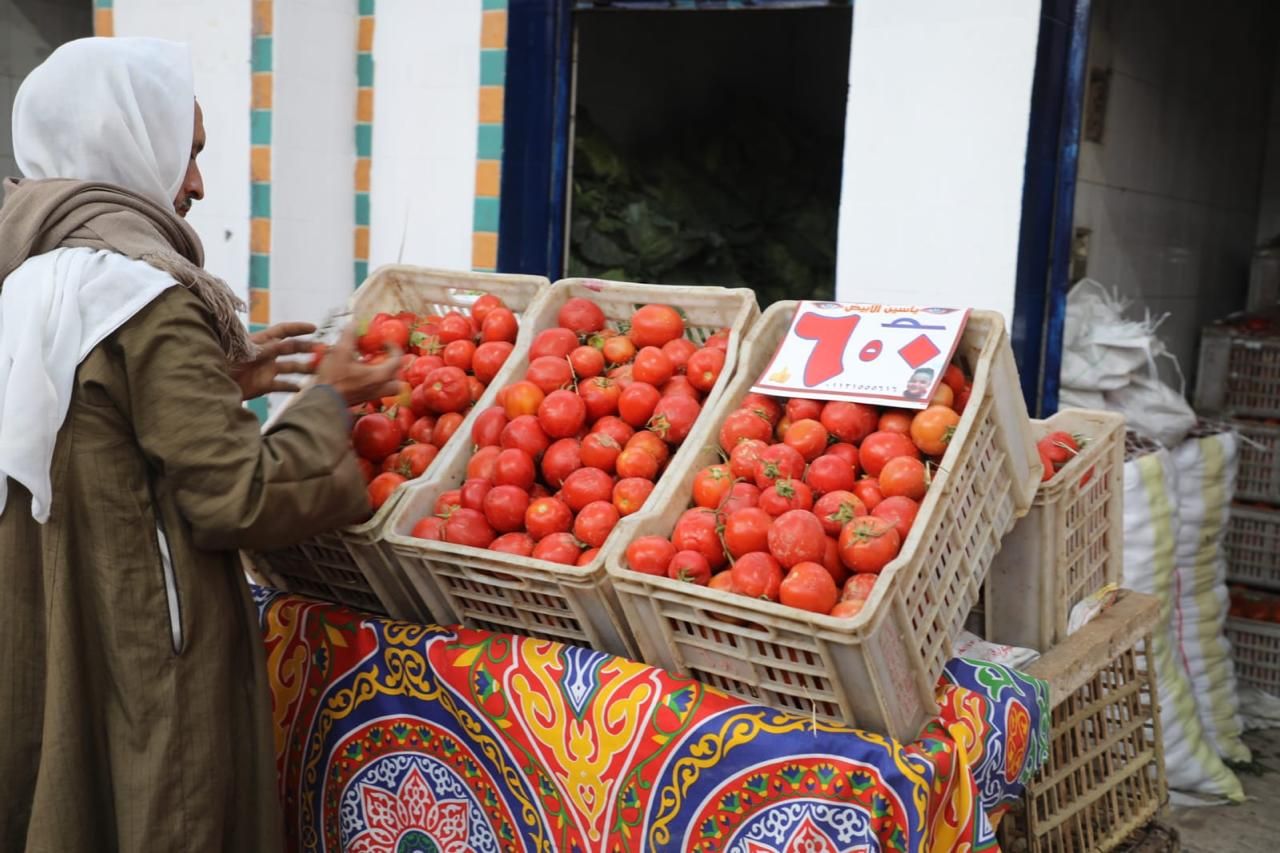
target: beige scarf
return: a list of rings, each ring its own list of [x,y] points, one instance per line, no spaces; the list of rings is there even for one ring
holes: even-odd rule
[[[0,212],[0,284],[27,259],[63,247],[112,251],[148,264],[168,274],[199,298],[211,315],[215,331],[230,364],[239,364],[252,360],[255,349],[238,314],[246,308],[225,282],[203,270],[203,248],[194,230],[176,214],[135,193],[116,185],[63,179],[25,180],[4,180],[5,197]]]

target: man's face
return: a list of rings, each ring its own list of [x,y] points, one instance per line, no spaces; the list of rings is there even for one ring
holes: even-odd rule
[[[904,395],[905,397],[913,399],[923,399],[928,392],[933,376],[932,372],[920,371],[913,374],[908,383]]]
[[[195,201],[204,198],[203,180],[197,162],[197,157],[205,147],[206,137],[201,108],[197,102],[195,106],[192,146],[188,167],[182,184],[174,201],[175,212],[184,219]]]

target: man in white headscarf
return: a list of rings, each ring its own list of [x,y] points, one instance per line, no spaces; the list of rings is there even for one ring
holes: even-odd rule
[[[223,282],[204,271],[200,241],[179,215],[203,192],[194,159],[203,140],[186,48],[151,39],[86,39],[62,46],[22,84],[13,107],[14,149],[26,181],[8,183],[0,217],[0,602],[0,851],[274,851],[282,846],[264,660],[253,606],[234,549],[280,547],[368,514],[364,482],[349,446],[347,406],[394,392],[396,358],[372,367],[354,362],[350,334],[319,366],[316,386],[301,394],[266,436],[241,401],[276,384],[278,345],[263,354],[248,338],[236,312],[243,307]]]

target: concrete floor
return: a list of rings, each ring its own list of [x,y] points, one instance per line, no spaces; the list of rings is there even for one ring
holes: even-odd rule
[[[1280,728],[1247,733],[1244,739],[1254,754],[1254,763],[1248,768],[1237,771],[1249,799],[1240,806],[1176,807],[1171,810],[1171,823],[1180,831],[1183,853],[1259,853],[1280,849]]]

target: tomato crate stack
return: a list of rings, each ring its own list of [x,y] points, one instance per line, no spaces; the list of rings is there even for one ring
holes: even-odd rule
[[[1159,616],[1159,602],[1155,597],[1125,590],[1113,606],[1029,666],[1026,672],[1049,682],[1052,711],[1048,760],[1035,774],[1018,805],[1000,822],[1000,849],[1030,853],[1082,853],[1120,849],[1133,834],[1150,825],[1167,800],[1159,710],[1149,652]]]
[[[632,569],[622,549],[611,551],[607,566],[644,660],[746,699],[912,740],[935,709],[934,688],[1004,535],[1031,504],[1041,470],[1002,317],[992,312],[971,313],[956,355],[972,377],[968,401],[898,555],[881,568],[856,616],[834,616]],[[799,303],[783,301],[768,308],[746,340],[737,373],[713,416],[688,441],[695,448],[656,512],[624,521],[627,542],[647,537],[670,537],[689,505],[699,471],[722,460],[718,444],[722,426],[738,410],[787,333]]]
[[[1106,411],[1064,410],[1044,421],[1031,421],[1036,441],[1050,444],[1050,451],[1066,463],[1041,484],[1030,512],[1016,524],[993,563],[984,591],[985,636],[989,641],[1046,651],[1066,636],[1071,608],[1101,587],[1121,580],[1123,556],[1123,473],[1125,446],[1125,421],[1122,415]]]
[[[367,521],[323,534],[290,548],[247,555],[258,572],[272,585],[359,608],[423,622],[439,620],[443,615],[432,610],[392,563],[381,535],[396,505],[414,479],[396,489]],[[453,311],[465,313],[485,294],[498,297],[521,323],[508,361],[518,361],[520,348],[527,347],[529,332],[523,317],[536,308],[551,284],[543,277],[440,270],[401,265],[380,267],[354,293],[346,306],[353,322],[363,329],[378,313],[444,316]],[[471,420],[493,401],[499,386],[491,382],[443,449],[455,444],[467,444]],[[433,461],[421,476],[430,477],[441,463]]]
[[[382,536],[399,569],[439,619],[482,629],[540,637],[632,657],[637,653],[604,567],[608,554],[627,545],[619,529],[605,530],[593,554],[578,555],[580,566],[534,558],[525,546],[557,538],[590,540],[578,526],[589,507],[574,507],[573,531],[533,537],[528,513],[567,509],[549,492],[558,486],[568,503],[567,483],[575,475],[613,482],[612,476],[579,460],[580,468],[552,477],[548,467],[549,446],[543,454],[535,489],[525,488],[529,502],[524,524],[514,523],[506,527],[523,553],[498,550],[445,540],[462,510],[451,500],[466,504],[460,490],[476,478],[476,443],[469,435],[444,450],[428,479],[412,485],[394,510]],[[760,312],[752,290],[693,286],[671,286],[569,278],[553,284],[540,304],[524,318],[522,331],[536,347],[543,333],[565,332],[563,312],[571,303],[575,311],[585,302],[598,307],[608,330],[622,331],[649,305],[681,317],[688,365],[695,364],[689,352],[720,337],[724,355],[717,374],[698,373],[706,393],[691,429],[709,419],[737,367],[740,342]],[[670,501],[674,479],[680,476],[699,447],[689,438],[673,439],[665,474],[659,465],[648,493],[631,501],[618,493],[622,482],[647,478],[627,474],[613,486],[612,502],[637,518],[657,511]],[[634,339],[638,346],[644,339],[633,326],[627,335],[619,334],[602,341],[587,331],[578,337],[597,345],[610,364],[633,365],[613,370],[638,370],[646,350],[624,352]],[[494,381],[493,387],[522,395],[541,359],[529,360],[531,344],[524,344]],[[496,415],[505,436],[522,418],[542,425],[545,412],[539,403],[537,417],[510,413],[521,411],[522,397],[504,400]],[[665,428],[670,438],[675,425],[665,419],[665,395],[646,431],[644,419],[636,421],[633,438]],[[600,390],[593,377],[582,384],[575,369],[569,388]],[[477,524],[491,524],[487,493]],[[533,495],[549,479],[557,480],[544,496]],[[519,449],[514,431],[502,452]],[[610,439],[613,447],[631,443],[627,435]],[[546,402],[558,394],[581,395],[568,390],[546,392]],[[688,375],[671,377],[671,382],[691,383]],[[614,458],[621,476],[624,455]],[[587,450],[586,437],[576,447]]]
[[[1255,687],[1273,695],[1280,696],[1280,595],[1268,593],[1236,586],[1230,589],[1231,605],[1225,632],[1232,646],[1236,677],[1240,684]]]

